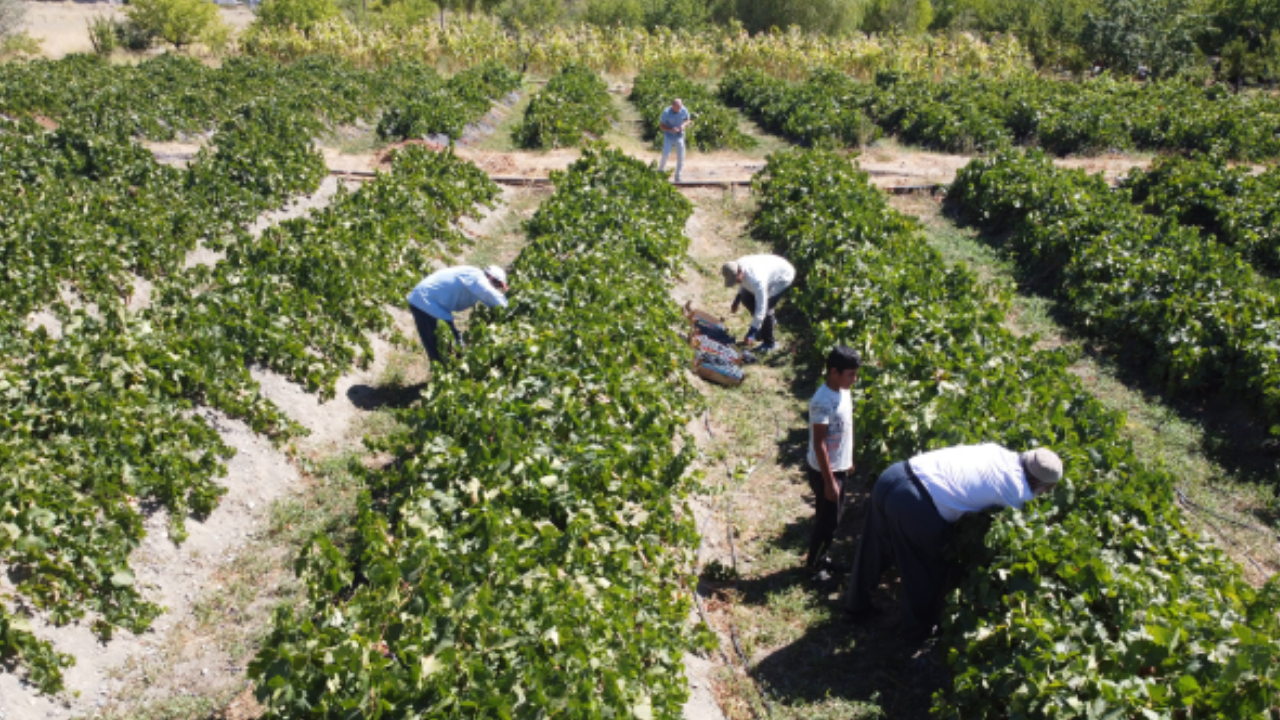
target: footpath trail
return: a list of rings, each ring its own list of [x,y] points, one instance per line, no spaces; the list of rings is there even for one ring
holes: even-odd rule
[[[705,493],[694,504],[703,539],[699,593],[722,649],[709,654],[713,695],[725,716],[734,720],[776,718],[927,717],[931,693],[947,679],[939,660],[930,653],[912,654],[898,646],[889,627],[892,617],[870,631],[856,631],[841,620],[837,604],[842,583],[816,584],[801,567],[811,525],[813,497],[803,476],[807,403],[821,379],[793,353],[807,344],[800,319],[780,310],[779,350],[749,369],[745,384],[728,390],[694,378],[707,398],[709,411],[690,428],[699,442],[701,470],[705,473]],[[724,288],[717,270],[722,262],[744,255],[772,250],[745,233],[755,201],[742,190],[697,189],[684,191],[697,207],[685,230],[691,239],[689,267],[672,297],[718,315],[726,315],[735,291]],[[859,475],[833,553],[835,560],[849,562],[870,479]],[[749,320],[742,311],[727,323],[737,333],[743,332]],[[690,672],[696,700],[703,677]]]

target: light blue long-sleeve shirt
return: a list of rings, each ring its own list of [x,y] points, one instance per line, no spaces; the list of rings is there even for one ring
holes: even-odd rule
[[[680,111],[676,113],[670,106],[665,109],[660,117],[660,125],[664,125],[668,127],[675,128],[690,120],[690,113],[687,107],[683,106]],[[662,131],[665,136],[672,139],[681,139],[685,135],[683,131],[672,132]]]
[[[446,322],[452,322],[454,313],[465,311],[482,302],[490,307],[507,306],[508,302],[504,295],[491,285],[483,270],[469,266],[459,266],[436,271],[421,281],[408,295],[409,304],[430,315]]]

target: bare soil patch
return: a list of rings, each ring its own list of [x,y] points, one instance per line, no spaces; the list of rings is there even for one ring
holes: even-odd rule
[[[290,569],[294,547],[308,537],[306,527],[346,511],[353,489],[334,485],[349,458],[363,463],[362,436],[384,429],[390,420],[382,408],[411,401],[429,373],[408,310],[391,308],[397,334],[409,341],[399,346],[389,338],[371,337],[375,353],[370,368],[351,372],[338,380],[334,397],[326,401],[267,369],[252,369],[263,393],[312,433],[281,449],[241,423],[206,409],[199,410],[237,452],[222,483],[228,490],[218,508],[205,520],[187,519],[188,539],[179,545],[167,536],[168,517],[160,511],[145,519],[148,535],[131,560],[145,597],[167,608],[149,631],[137,637],[123,632],[106,645],[98,642],[85,623],[56,629],[36,618],[36,632],[79,660],[66,676],[68,692],[55,698],[41,696],[11,673],[0,673],[0,720],[39,720],[80,716],[132,718],[204,717],[219,709],[225,717],[256,718],[260,710],[246,691],[245,666],[269,626],[273,607],[297,597],[299,589]],[[509,263],[523,242],[521,227],[549,190],[506,188],[496,207],[464,225],[475,241],[464,260]],[[254,228],[257,233],[274,223],[323,207],[337,190],[339,180],[328,177],[318,193],[259,219]],[[218,256],[205,250],[199,261],[216,263]],[[0,593],[13,589],[0,577]]]
[[[26,7],[26,15],[22,29],[41,41],[42,55],[52,58],[60,58],[68,54],[94,52],[88,29],[88,22],[95,17],[124,19],[124,6],[108,2],[37,2],[28,0],[23,3]],[[246,6],[220,8],[222,19],[237,32],[248,26],[253,20],[253,13]]]

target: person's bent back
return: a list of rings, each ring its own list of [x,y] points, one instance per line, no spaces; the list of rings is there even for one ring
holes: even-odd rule
[[[465,346],[461,335],[454,323],[454,314],[470,309],[481,302],[490,307],[508,305],[504,293],[507,289],[505,271],[495,265],[482,269],[469,266],[459,266],[440,270],[423,279],[409,294],[407,298],[420,338],[432,363],[441,362],[436,331],[437,322],[446,322],[460,348]]]

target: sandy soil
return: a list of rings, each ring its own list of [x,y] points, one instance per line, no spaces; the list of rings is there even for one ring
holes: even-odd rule
[[[69,694],[57,699],[41,696],[19,682],[13,674],[0,674],[0,718],[7,720],[32,720],[89,714],[105,704],[122,683],[115,678],[130,657],[152,655],[168,629],[191,612],[194,598],[206,587],[205,580],[220,564],[233,560],[239,545],[262,524],[271,503],[299,484],[301,475],[283,454],[241,422],[204,409],[200,412],[238,452],[227,464],[229,474],[221,481],[229,492],[205,522],[187,519],[188,540],[177,546],[167,536],[168,516],[161,511],[146,518],[147,536],[130,561],[145,597],[168,608],[147,633],[137,636],[122,630],[109,644],[100,644],[85,623],[55,629],[37,618],[32,626],[38,636],[52,640],[57,650],[75,655],[78,663],[65,673]],[[218,675],[225,671],[210,657],[201,669],[211,668]],[[7,589],[0,579],[0,591]]]
[[[33,2],[29,0],[23,4],[28,8],[22,29],[42,41],[42,55],[53,58],[59,58],[72,53],[92,52],[93,48],[88,31],[88,22],[96,17],[124,18],[123,6],[112,2]],[[221,8],[222,19],[238,32],[254,20],[252,12],[245,7]]]
[[[11,673],[0,673],[0,720],[38,720],[93,715],[103,710],[129,717],[139,709],[129,703],[160,703],[186,696],[216,697],[245,686],[244,671],[223,648],[191,631],[199,604],[222,589],[217,579],[265,526],[274,503],[302,490],[308,481],[291,458],[242,423],[204,408],[199,412],[238,453],[227,463],[228,475],[221,482],[229,490],[217,509],[203,522],[187,519],[188,540],[176,546],[167,535],[168,517],[160,512],[146,518],[148,536],[130,560],[146,597],[167,609],[149,631],[139,636],[121,632],[108,644],[99,643],[85,624],[55,628],[37,618],[33,625],[38,635],[52,640],[59,651],[73,654],[79,662],[66,673],[68,692],[57,698],[42,697]],[[293,444],[300,456],[314,462],[358,449],[367,418],[379,408],[379,379],[391,362],[406,362],[405,353],[380,336],[374,338],[374,361],[368,369],[353,371],[338,380],[334,398],[325,402],[275,373],[257,367],[251,370],[264,395],[312,433]],[[465,223],[465,229],[480,239],[476,246],[488,246],[490,237],[502,247],[500,256],[509,261],[516,251],[506,234],[529,214],[546,191],[506,188],[496,207]],[[256,233],[287,218],[299,217],[328,203],[341,181],[328,177],[318,192],[258,219],[253,228]],[[250,696],[240,693],[226,717],[256,717],[255,704]],[[390,308],[399,331],[408,337],[416,336],[408,311]],[[218,254],[198,249],[187,262],[217,262]],[[0,594],[12,589],[0,575]],[[263,603],[273,596],[271,588],[263,588]],[[134,299],[142,304],[141,288]]]
[[[872,183],[882,187],[896,187],[947,184],[953,181],[958,171],[975,158],[970,155],[947,154],[890,145],[866,149],[857,156],[858,165],[871,174]],[[537,152],[521,151],[508,152],[484,150],[460,145],[456,152],[458,156],[474,163],[493,178],[546,179],[552,170],[564,170],[581,156],[581,149],[571,148]],[[766,165],[761,160],[729,151],[712,153],[688,153],[682,175],[685,182],[746,183]],[[1083,169],[1091,173],[1103,173],[1107,181],[1114,182],[1135,168],[1146,168],[1153,162],[1153,157],[1117,155],[1104,155],[1096,157],[1060,158],[1054,161],[1059,167]],[[333,172],[367,172],[390,169],[389,153],[386,149],[375,153],[344,153],[332,147],[321,147],[326,163]],[[199,143],[145,143],[162,163],[185,164],[199,149]],[[646,162],[657,163],[661,153],[628,147],[625,152]],[[667,169],[674,169],[673,159]]]
[[[872,175],[872,183],[886,187],[945,184],[953,181],[958,170],[971,161],[973,156],[945,154],[912,149],[889,148],[868,150],[858,157],[859,164]],[[462,148],[458,155],[473,162],[492,176],[518,178],[546,178],[551,170],[563,170],[580,156],[578,149],[560,149],[542,152],[495,152]],[[688,153],[682,179],[691,182],[747,182],[765,166],[763,161],[729,152],[708,153]],[[1151,164],[1151,158],[1120,156],[1100,156],[1088,158],[1067,158],[1054,160],[1060,167],[1081,168],[1093,173],[1101,172],[1112,182],[1136,167],[1145,168]],[[658,162],[660,153],[629,149],[628,153],[647,162]]]

